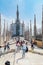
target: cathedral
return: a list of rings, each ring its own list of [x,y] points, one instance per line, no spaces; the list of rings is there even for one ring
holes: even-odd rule
[[[18,4],[17,6],[17,10],[16,15],[16,19],[15,23],[12,23],[10,27],[10,29],[12,37],[19,36],[25,37],[24,36],[24,20],[23,23],[20,22],[19,15]]]

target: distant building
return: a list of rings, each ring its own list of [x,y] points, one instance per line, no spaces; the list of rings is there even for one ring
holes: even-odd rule
[[[19,15],[18,4],[17,7],[17,14],[16,12],[17,16],[15,23],[12,23],[10,27],[10,29],[12,37],[17,36],[24,36],[24,22],[22,23],[20,23]]]

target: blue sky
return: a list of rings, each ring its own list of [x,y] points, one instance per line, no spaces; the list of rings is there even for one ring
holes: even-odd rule
[[[36,17],[37,21],[36,19],[37,23],[37,27],[42,27],[41,26],[42,16],[42,8],[43,0],[0,0],[0,12],[2,15],[2,19],[6,18],[4,19],[6,19],[10,20],[9,23],[10,23],[11,19],[15,19],[16,21],[16,11],[17,3],[19,7],[20,19],[21,20],[23,21],[24,19],[25,24],[28,24],[30,22],[30,18],[31,20],[33,25],[34,19],[34,14],[36,14]],[[3,23],[3,19],[2,21],[2,25]],[[7,20],[6,22],[8,22]],[[40,26],[39,25],[40,23]]]

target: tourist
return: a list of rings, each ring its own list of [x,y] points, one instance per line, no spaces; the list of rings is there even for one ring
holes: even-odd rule
[[[17,59],[16,63],[18,63],[19,60],[24,58],[25,57],[25,53],[26,47],[25,41],[23,41],[22,44],[21,48],[22,46],[22,57]]]
[[[20,51],[20,44],[19,39],[16,44],[17,50],[17,52]]]
[[[33,41],[31,41],[31,48],[33,51],[34,48]]]
[[[32,45],[32,38],[30,42]]]
[[[22,40],[20,43],[20,46],[22,46],[23,42]]]
[[[6,41],[4,41],[4,51],[6,51]]]
[[[22,46],[23,53],[22,54],[22,58],[24,58],[25,57],[26,45],[24,40]]]
[[[7,49],[9,50],[10,49],[9,42],[7,44]]]
[[[10,65],[10,61],[6,61],[5,64],[6,65]]]
[[[26,51],[24,52],[28,52],[28,43],[26,41]]]
[[[1,56],[2,52],[1,48],[2,48],[0,45],[0,58]]]

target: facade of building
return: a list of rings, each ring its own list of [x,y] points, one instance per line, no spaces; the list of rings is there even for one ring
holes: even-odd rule
[[[17,15],[15,23],[13,23],[11,24],[10,29],[12,37],[17,36],[24,36],[24,22],[22,23],[20,22],[19,15],[18,4],[17,6],[17,10],[16,15]]]

